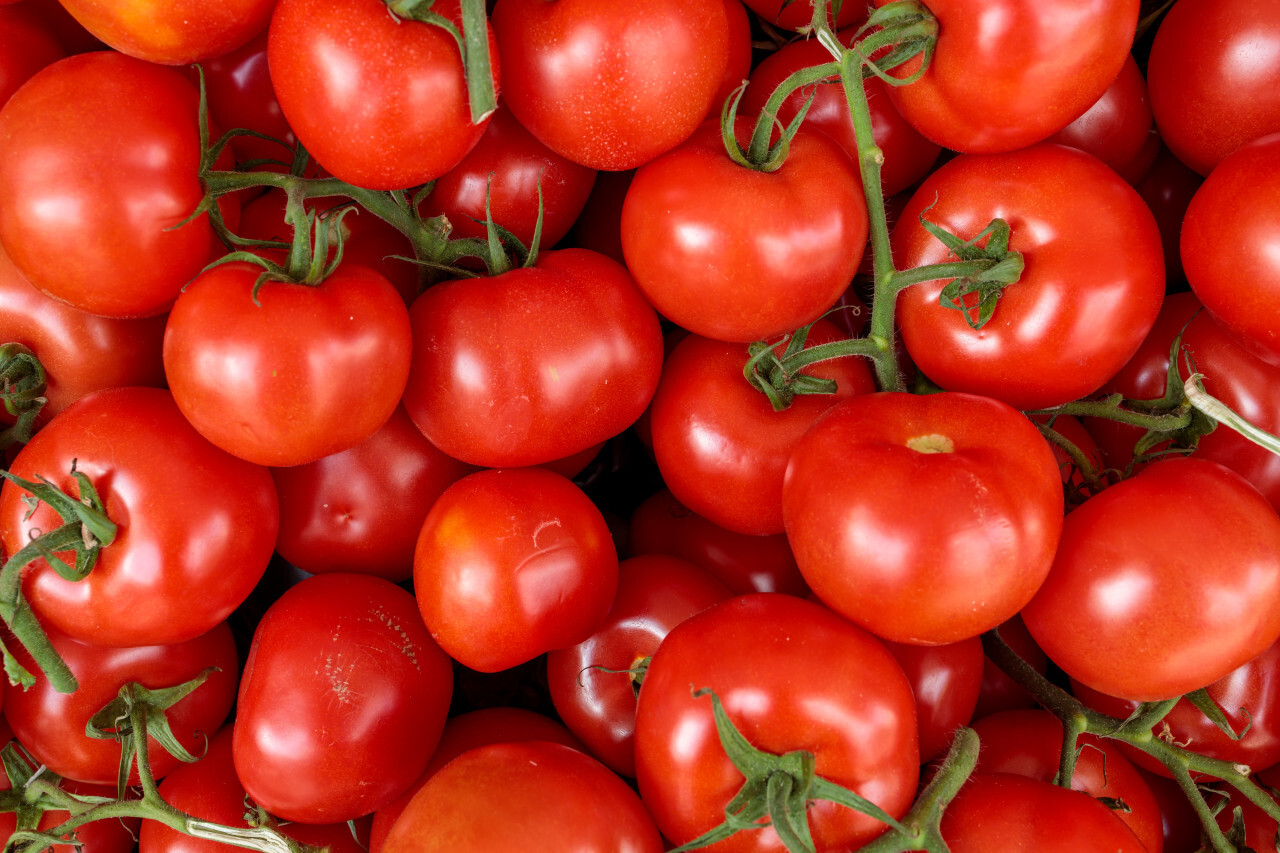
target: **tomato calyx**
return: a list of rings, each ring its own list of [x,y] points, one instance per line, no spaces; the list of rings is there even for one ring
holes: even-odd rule
[[[8,415],[14,419],[14,423],[0,432],[0,450],[16,443],[24,444],[30,440],[35,428],[35,421],[46,402],[45,394],[47,383],[44,367],[29,348],[19,343],[7,343],[0,346],[0,401]]]
[[[46,811],[67,808],[60,795],[65,793],[58,787],[61,777],[44,768],[42,773],[40,763],[16,740],[10,740],[0,751],[0,760],[9,783],[9,789],[0,793],[0,813],[14,813],[16,818],[16,831],[10,840],[10,844],[37,843],[64,843],[63,839],[54,837],[38,831],[40,819]]]
[[[58,513],[64,524],[35,538],[9,558],[0,569],[0,616],[56,690],[67,694],[77,689],[77,680],[53,647],[22,592],[21,583],[23,568],[41,558],[65,580],[75,582],[85,579],[95,566],[101,549],[114,541],[118,528],[107,516],[99,493],[87,476],[76,470],[74,460],[70,473],[76,481],[80,497],[74,499],[42,476],[37,483],[0,470],[0,475],[31,494],[23,499],[33,513],[39,502],[46,503]],[[34,683],[34,677],[0,644],[6,673],[12,683],[28,688]],[[58,553],[74,553],[74,564],[67,563]]]
[[[636,658],[629,669],[614,669],[599,665],[585,666],[582,672],[593,669],[603,673],[625,675],[629,677],[634,696],[637,700],[652,657],[645,655]],[[582,684],[580,672],[579,677],[579,684]]]
[[[493,82],[487,34],[487,13],[485,0],[461,0],[462,30],[449,19],[430,9],[436,0],[385,0],[389,11],[395,17],[439,27],[449,33],[457,43],[464,67],[472,122],[478,125],[497,110],[497,95]]]
[[[743,376],[750,385],[766,395],[775,411],[786,410],[796,394],[831,394],[836,392],[837,384],[834,380],[815,377],[801,372],[804,368],[819,362],[851,355],[874,357],[889,346],[888,342],[866,338],[859,338],[834,341],[809,347],[805,346],[812,323],[798,329],[780,342],[757,341],[748,346],[749,357],[743,368]],[[780,354],[777,348],[783,343],[787,344]]]

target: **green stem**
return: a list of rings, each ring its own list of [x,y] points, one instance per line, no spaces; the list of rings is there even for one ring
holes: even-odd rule
[[[1172,432],[1187,427],[1191,422],[1191,413],[1187,410],[1175,410],[1168,413],[1148,413],[1122,407],[1124,401],[1118,394],[1103,400],[1084,400],[1071,402],[1054,408],[1028,411],[1028,415],[1068,415],[1078,417],[1097,417],[1116,421],[1149,430]]]
[[[479,124],[490,116],[498,107],[491,65],[486,0],[461,0],[464,48],[463,57],[472,123]]]

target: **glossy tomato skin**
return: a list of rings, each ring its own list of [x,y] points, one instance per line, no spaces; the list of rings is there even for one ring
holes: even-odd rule
[[[729,589],[705,571],[679,558],[655,554],[630,558],[620,563],[618,592],[605,622],[584,642],[547,654],[547,685],[559,716],[589,748],[593,756],[622,776],[635,777],[634,737],[636,690],[642,680],[625,673],[652,655],[670,630],[690,616],[732,595]]]
[[[412,574],[413,555],[423,518],[444,489],[475,469],[442,453],[423,436],[400,406],[373,436],[354,447],[299,466],[270,469],[281,505],[281,524],[276,549],[287,561],[312,574],[345,571],[378,575],[392,581],[406,581]]]
[[[116,317],[143,317],[161,314],[171,306],[178,294],[220,248],[204,215],[176,229],[196,208],[203,194],[198,178],[200,152],[197,128],[197,91],[180,72],[107,51],[72,56],[51,65],[32,78],[0,114],[0,239],[16,265],[34,286],[85,311]],[[67,182],[68,169],[84,177],[73,184]]]
[[[423,627],[411,594],[380,577],[339,573],[315,576],[292,587],[271,605],[255,632],[240,685],[233,742],[234,763],[238,777],[255,802],[278,818],[305,823],[338,823],[373,812],[409,786],[423,770],[439,740],[450,701],[453,679],[451,663]]]
[[[1188,206],[1203,178],[1176,158],[1163,144],[1148,173],[1135,187],[1151,209],[1159,226],[1164,250],[1167,292],[1173,293],[1187,288],[1180,255],[1180,229]]]
[[[233,727],[227,724],[211,737],[199,761],[179,766],[162,781],[159,794],[171,806],[200,819],[235,828],[247,828],[245,791],[236,775],[232,751]],[[370,819],[365,817],[357,820],[353,827],[345,823],[329,824],[280,823],[274,827],[285,836],[306,844],[326,847],[333,853],[358,853],[367,849],[361,842],[369,836]],[[138,853],[223,853],[227,846],[219,842],[181,833],[158,821],[148,820],[142,822],[138,843]]]
[[[888,640],[926,645],[954,642],[980,634],[1012,617],[1031,599],[1050,569],[1062,524],[1063,492],[1056,461],[1040,434],[1022,414],[991,398],[945,392],[929,395],[884,392],[852,398],[832,408],[799,440],[788,465],[782,496],[786,531],[802,573],[819,598],[837,612]]]
[[[367,189],[404,189],[425,183],[449,171],[480,139],[487,120],[472,124],[462,63],[456,42],[444,28],[396,18],[381,0],[281,0],[276,4],[269,28],[268,57],[272,83],[285,117],[306,149],[335,177]],[[459,0],[444,0],[430,9],[462,28]],[[495,88],[501,74],[498,52],[490,30],[489,53]]]
[[[618,562],[610,531],[599,510],[577,486],[563,476],[538,468],[490,469],[469,475],[447,488],[432,507],[421,528],[414,559],[414,589],[422,615],[433,636],[451,657],[469,668],[483,672],[497,672],[525,662],[544,652],[581,642],[605,619],[618,585]]]
[[[764,393],[751,386],[742,375],[748,355],[745,347],[690,334],[668,356],[649,411],[654,455],[666,485],[680,502],[722,527],[744,534],[767,535],[783,533],[782,484],[788,458],[801,436],[822,413],[844,399],[876,390],[868,360],[853,356],[822,362],[804,370],[807,375],[836,381],[835,394],[796,395],[785,410],[775,411]],[[839,340],[844,337],[838,327],[825,320],[817,320],[810,329],[806,347]],[[779,344],[776,350],[780,356],[786,344]]]
[[[703,123],[688,141],[638,170],[628,190],[622,211],[621,232],[624,257],[639,286],[660,313],[687,330],[717,340],[744,342],[773,338],[815,320],[841,296],[857,269],[868,236],[865,202],[856,165],[824,133],[800,131],[792,142],[785,164],[770,174],[735,164],[725,153],[718,120]],[[750,134],[744,118],[737,124],[740,143]]]
[[[960,0],[934,0],[928,7],[939,21],[937,49],[924,76],[908,86],[890,87],[889,94],[901,113],[926,137],[947,148],[966,153],[1007,152],[1027,147],[1062,129],[1096,103],[1120,71],[1134,38],[1139,12],[1138,0],[1009,0],[977,5]],[[903,78],[918,70],[920,59],[914,59],[894,70],[894,76]],[[879,7],[889,0],[876,0]]]
[[[136,682],[153,689],[175,686],[192,680],[208,667],[216,667],[206,681],[166,712],[172,729],[179,742],[192,754],[201,754],[206,743],[205,733],[217,731],[234,703],[237,680],[237,654],[231,630],[226,623],[220,623],[205,634],[174,644],[111,648],[82,643],[48,627],[49,640],[79,681],[79,688],[71,694],[58,693],[34,667],[24,650],[18,649],[15,656],[36,676],[36,684],[28,691],[12,690],[5,700],[5,715],[16,737],[50,771],[80,782],[116,786],[121,753],[119,744],[111,739],[93,739],[84,734],[89,719],[114,699],[125,683]],[[152,773],[159,780],[182,763],[151,737],[148,744]],[[138,784],[136,765],[130,775],[131,784]]]
[[[1280,131],[1242,146],[1219,163],[1192,197],[1183,220],[1180,247],[1182,262],[1189,284],[1203,304],[1244,346],[1264,360],[1280,367],[1280,259],[1276,254],[1280,238]],[[1278,15],[1276,39],[1280,46],[1280,19]]]
[[[954,643],[930,646],[923,646],[883,641],[902,668],[911,684],[916,703],[920,737],[920,758],[922,765],[940,756],[949,748],[955,729],[970,722],[978,699],[983,673],[983,656],[981,638],[971,637]]]
[[[789,2],[789,0],[748,0],[746,5],[765,21],[790,30],[798,30],[811,24],[813,16],[813,2]],[[862,8],[856,3],[842,5],[838,18],[833,23],[839,27],[846,27],[855,24],[863,14]]]
[[[631,425],[650,403],[661,370],[662,338],[658,319],[623,266],[600,254],[582,248],[540,253],[535,267],[518,268],[498,276],[447,282],[432,287],[411,306],[413,345],[412,367],[403,399],[406,410],[426,436],[444,452],[470,464],[489,467],[534,465],[562,458],[605,441]]]
[[[276,0],[151,0],[141,3],[119,4],[94,0],[59,0],[80,24],[109,46],[127,55],[161,65],[185,65],[216,57],[241,46],[266,27]]]
[[[1094,689],[1129,700],[1157,701],[1205,687],[1266,650],[1280,635],[1280,615],[1270,604],[1280,592],[1280,518],[1258,491],[1237,474],[1213,461],[1173,458],[1151,464],[1135,477],[1111,486],[1068,514],[1052,572],[1021,614],[1034,639],[1067,674]]]
[[[386,853],[485,853],[496,850],[521,850],[530,853],[558,853],[569,848],[582,853],[661,853],[663,842],[639,798],[620,778],[586,754],[559,743],[528,741],[482,745],[457,757],[433,776],[409,803],[392,828],[382,849]],[[502,819],[494,819],[493,803],[503,803]]]
[[[0,108],[19,87],[38,71],[50,64],[65,57],[67,53],[50,26],[44,21],[30,3],[10,4],[0,9]]]
[[[590,168],[616,171],[636,168],[687,139],[707,115],[729,59],[729,27],[722,0],[636,0],[624,6],[590,0],[499,0],[492,12],[492,26],[509,73],[503,98],[521,124],[551,150]]]
[[[1093,156],[1065,146],[1046,144],[1007,154],[959,156],[938,169],[920,186],[901,215],[892,235],[896,262],[902,269],[953,260],[944,244],[923,229],[919,216],[969,240],[999,216],[1011,226],[1010,249],[1023,253],[1025,268],[1018,281],[1004,290],[989,322],[980,330],[972,329],[961,311],[939,305],[944,279],[913,285],[901,294],[898,304],[903,339],[916,366],[943,389],[990,395],[1021,409],[1053,407],[1091,393],[1124,365],[1155,321],[1165,289],[1159,230],[1148,208],[1134,189]],[[1098,253],[1097,246],[1106,244],[1115,250]]]
[[[96,566],[87,578],[74,583],[63,579],[42,559],[24,571],[24,594],[42,620],[83,641],[112,647],[184,642],[211,630],[245,600],[265,571],[274,546],[279,516],[276,492],[266,469],[226,454],[200,436],[183,417],[167,390],[132,387],[101,390],[85,397],[55,416],[18,454],[9,470],[23,479],[46,478],[72,496],[80,494],[70,473],[73,465],[96,485],[107,515],[119,527],[115,540],[102,548]],[[0,537],[6,553],[16,553],[37,529],[50,532],[62,523],[56,512],[43,503],[32,515],[19,485],[6,481],[0,491]]]
[[[208,270],[187,287],[170,313],[163,348],[165,370],[174,397],[186,417],[209,440],[240,458],[275,467],[303,464],[352,447],[375,433],[393,413],[407,382],[412,345],[408,313],[402,298],[384,277],[362,266],[344,264],[316,287],[269,281],[258,292],[256,305],[251,292],[260,269],[238,261]]]
[[[284,117],[272,86],[267,59],[267,34],[265,29],[243,45],[201,63],[204,75],[210,117],[224,129],[244,128],[268,135],[293,146],[297,140]],[[236,136],[229,143],[238,163],[254,159],[271,159],[288,162],[292,157],[289,149],[270,141],[250,136]]]
[[[1154,126],[1146,85],[1142,72],[1132,54],[1127,54],[1118,75],[1099,99],[1085,112],[1047,140],[1083,150],[1103,161],[1132,185],[1136,185],[1151,167],[1161,147],[1161,140]]]
[[[1208,175],[1223,158],[1244,144],[1280,130],[1280,87],[1272,58],[1275,50],[1280,48],[1280,10],[1274,4],[1232,0],[1193,0],[1179,3],[1161,21],[1152,42],[1147,71],[1153,113],[1164,142],[1179,159],[1201,175]]]
[[[717,693],[731,721],[757,749],[778,754],[803,749],[815,753],[817,774],[866,797],[891,814],[899,817],[913,800],[919,776],[917,729],[911,687],[897,662],[878,639],[815,603],[780,594],[763,593],[727,599],[682,622],[667,635],[653,657],[641,689],[636,721],[636,769],[640,793],[663,834],[675,843],[685,843],[724,821],[724,809],[744,779],[726,756],[717,735],[709,696],[693,697],[693,689],[710,688]],[[886,826],[872,818],[827,802],[813,802],[807,816],[818,851],[854,849],[882,833]],[[780,851],[784,849],[772,828],[744,832],[718,845],[722,851]]]
[[[982,682],[977,703],[972,718],[976,720],[997,712],[1007,710],[1038,708],[1038,703],[1027,690],[1011,678],[988,657],[984,654]],[[1000,625],[997,629],[1001,639],[1024,661],[1042,675],[1047,675],[1049,660],[1032,638],[1020,616],[1015,616]]]

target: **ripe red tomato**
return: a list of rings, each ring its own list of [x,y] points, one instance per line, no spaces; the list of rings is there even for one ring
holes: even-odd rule
[[[1145,79],[1133,56],[1129,53],[1115,79],[1099,99],[1085,112],[1061,130],[1049,137],[1047,141],[1063,144],[1086,151],[1104,162],[1131,184],[1136,185],[1148,172],[1161,148],[1161,139],[1154,126]]]
[[[888,89],[899,111],[926,137],[954,151],[981,153],[1010,152],[1039,142],[1068,125],[1099,99],[1119,73],[1133,41],[1139,14],[1139,0],[1000,0],[976,5],[965,0],[931,0],[927,7],[938,18],[939,32],[935,54],[923,77],[909,85]],[[917,71],[921,60],[916,58],[893,71],[900,79]],[[879,7],[890,0],[876,0]]]
[[[270,560],[278,526],[278,500],[267,470],[222,451],[200,436],[184,418],[168,392],[162,389],[133,387],[102,390],[80,399],[48,423],[14,458],[11,473],[31,481],[43,476],[74,497],[79,495],[70,471],[73,465],[96,485],[108,516],[119,528],[114,542],[102,547],[96,566],[85,580],[65,581],[42,558],[24,571],[24,593],[41,620],[83,641],[112,646],[163,644],[193,639],[223,621],[253,590]],[[8,555],[26,545],[35,530],[51,531],[63,523],[55,511],[44,503],[32,514],[23,489],[7,480],[0,491],[0,541]]]
[[[572,161],[597,169],[623,170],[636,168],[687,139],[707,115],[729,59],[729,28],[723,0],[633,0],[625,5],[578,0],[547,3],[540,0],[498,0],[493,9],[492,24],[508,74],[504,99],[519,122],[549,148]]]
[[[885,641],[886,646],[902,667],[911,684],[916,703],[920,737],[920,758],[922,765],[943,754],[950,746],[955,729],[967,725],[973,717],[982,681],[984,657],[980,637],[971,637],[954,643],[931,646],[922,646]]]
[[[990,398],[945,392],[921,397],[900,392],[856,396],[833,407],[801,438],[790,458],[782,491],[785,528],[802,574],[819,598],[837,612],[878,635],[897,641],[926,645],[955,642],[979,634],[1009,619],[1027,603],[1048,574],[1062,525],[1063,487],[1053,453],[1033,425],[1020,413]]]
[[[238,261],[206,271],[186,288],[170,313],[163,346],[165,370],[174,398],[190,422],[214,444],[243,459],[276,467],[303,464],[352,447],[372,436],[392,415],[407,382],[412,345],[408,312],[402,299],[386,278],[367,268],[346,263],[316,287],[269,281],[258,291],[256,305],[251,293],[260,269]]]
[[[38,72],[0,112],[0,238],[18,270],[36,287],[83,310],[114,317],[146,317],[167,311],[180,291],[221,248],[204,215],[176,229],[194,211],[204,194],[197,176],[201,155],[197,130],[197,91],[181,73],[111,51],[70,56]],[[238,201],[227,195],[225,203],[238,211]],[[234,214],[224,207],[224,216],[234,228]]]
[[[52,30],[30,3],[0,6],[0,108],[4,105],[17,89],[39,70],[66,56],[66,51]]]
[[[154,63],[166,65],[186,65],[219,56],[239,47],[266,27],[276,0],[160,0],[126,4],[104,3],[97,0],[59,0],[77,21],[99,39],[121,53]]]
[[[452,281],[430,287],[412,306],[413,362],[403,400],[406,410],[426,436],[445,453],[471,464],[493,467],[535,465],[569,456],[611,438],[633,423],[649,404],[661,372],[662,338],[657,317],[622,265],[587,249],[541,252],[534,267],[514,269],[498,276]]]
[[[1152,211],[1160,229],[1165,261],[1167,288],[1171,293],[1185,288],[1185,280],[1180,253],[1180,230],[1187,207],[1203,179],[1174,156],[1163,144],[1148,173],[1136,187]]]
[[[945,245],[922,227],[920,216],[966,240],[977,236],[997,216],[1011,226],[1009,249],[1023,253],[1025,268],[1019,280],[1004,290],[990,320],[978,331],[971,327],[963,312],[939,305],[944,279],[911,286],[899,297],[899,321],[906,346],[918,369],[944,389],[990,395],[1022,410],[1059,405],[1091,393],[1124,365],[1153,325],[1165,291],[1160,234],[1151,213],[1137,192],[1096,158],[1065,146],[1045,144],[1009,154],[960,156],[939,168],[920,186],[901,215],[892,235],[896,262],[903,269],[955,259]],[[1112,248],[1104,253],[1096,250],[1102,243]]]
[[[621,234],[626,264],[651,303],[668,319],[696,334],[724,341],[748,342],[776,337],[815,320],[841,296],[856,272],[867,238],[866,204],[857,167],[825,133],[800,131],[792,142],[786,162],[773,173],[741,167],[725,154],[718,120],[704,123],[689,140],[638,170],[628,190],[622,211]],[[739,142],[745,142],[750,129],[745,119],[738,120]]]
[[[469,668],[483,672],[495,672],[513,667],[548,651],[581,642],[604,621],[616,592],[618,563],[609,529],[599,510],[577,486],[562,476],[540,468],[488,469],[463,478],[445,490],[429,512],[421,528],[414,560],[414,590],[424,620],[434,637],[451,657]]]
[[[1028,709],[1038,707],[1038,703],[1027,690],[1012,679],[988,657],[984,656],[982,682],[977,703],[972,718],[976,720],[1003,710]],[[1031,637],[1020,616],[1015,616],[998,626],[999,636],[1019,657],[1042,675],[1047,674],[1049,660]]]
[[[89,720],[115,698],[126,683],[136,682],[155,690],[189,682],[208,667],[217,667],[202,684],[166,712],[171,728],[179,743],[192,755],[201,755],[207,742],[206,735],[221,726],[235,701],[238,659],[233,635],[227,623],[221,623],[196,638],[170,644],[111,648],[80,643],[54,628],[47,629],[50,641],[79,681],[79,689],[70,694],[58,693],[42,675],[36,674],[36,684],[27,691],[10,690],[3,710],[16,738],[50,771],[80,782],[116,786],[122,750],[116,740],[89,738],[84,731]],[[182,763],[151,737],[147,745],[153,776],[159,780]],[[23,649],[10,647],[23,665],[37,673]],[[131,784],[138,784],[136,764],[130,775]]]
[[[447,172],[480,140],[486,121],[472,124],[462,60],[455,40],[442,27],[397,19],[382,0],[278,0],[269,26],[268,57],[272,83],[284,115],[303,145],[335,177],[368,189],[403,189],[423,184]],[[461,27],[460,0],[439,0],[430,9]],[[498,52],[490,30],[489,51],[495,90],[501,73]]]
[[[267,60],[267,33],[264,26],[264,30],[240,47],[202,62],[210,118],[223,129],[248,129],[271,136],[290,145],[296,145],[297,139],[285,120],[271,83]],[[289,150],[276,143],[250,136],[236,136],[229,143],[238,164],[253,159],[270,159],[288,162],[291,156]]]
[[[777,26],[792,30],[798,30],[811,24],[813,16],[813,0],[803,0],[799,3],[792,0],[747,0],[747,5],[763,20]],[[857,22],[864,11],[858,3],[846,2],[841,8],[839,16],[834,22],[837,27],[847,27]]]
[[[642,798],[666,838],[681,844],[724,822],[726,806],[744,782],[718,739],[709,696],[693,697],[692,689],[714,689],[733,724],[754,747],[776,755],[802,749],[814,753],[817,775],[857,792],[897,818],[904,813],[915,795],[919,774],[917,730],[912,689],[896,660],[875,637],[815,603],[785,595],[765,593],[727,599],[678,624],[655,651],[640,691],[635,738],[637,780]],[[881,834],[887,827],[874,818],[826,801],[812,801],[806,813],[817,850],[854,849]],[[746,831],[716,846],[724,852],[784,850],[772,827]]]
[[[1267,649],[1280,635],[1280,612],[1271,605],[1280,590],[1280,518],[1258,491],[1230,469],[1207,460],[1174,458],[1151,464],[1136,476],[1103,490],[1067,516],[1051,573],[1021,615],[1035,640],[1068,675],[1099,691],[1130,700],[1159,701],[1206,686]]]
[[[423,626],[411,594],[382,578],[337,573],[315,576],[292,587],[270,606],[255,632],[240,684],[232,750],[237,774],[253,801],[280,819],[308,823],[339,823],[373,812],[408,787],[422,772],[439,740],[450,701],[453,680],[451,664]]]

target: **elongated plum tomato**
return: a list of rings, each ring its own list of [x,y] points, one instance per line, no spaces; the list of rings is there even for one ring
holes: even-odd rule
[[[489,467],[536,465],[569,456],[613,437],[632,424],[646,408],[657,386],[664,348],[658,318],[621,264],[590,250],[568,249],[540,254],[534,267],[515,269],[501,275],[446,282],[429,288],[410,308],[414,355],[402,402],[413,421],[440,450],[464,462]]]
[[[982,633],[1015,615],[1033,596],[1050,569],[1062,525],[1064,498],[1059,470],[1049,446],[1026,417],[1001,402],[979,396],[946,392],[930,395],[884,392],[853,397],[832,408],[799,440],[788,465],[783,490],[784,522],[801,572],[818,597],[837,612],[886,639],[925,645],[955,642]]]

